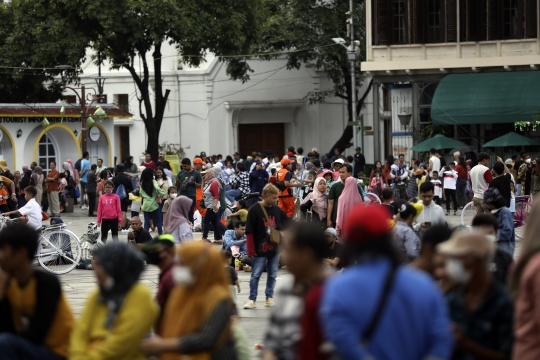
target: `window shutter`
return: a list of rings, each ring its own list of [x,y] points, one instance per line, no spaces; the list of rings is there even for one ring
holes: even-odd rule
[[[525,38],[537,38],[537,0],[525,0]]]
[[[483,12],[482,10],[486,0],[460,0],[460,41],[465,42],[472,42],[484,40],[486,39],[485,31],[482,31],[486,22],[483,18]]]
[[[411,16],[409,16],[409,29],[412,29],[412,39],[411,43],[419,44],[423,44],[427,42],[427,4],[425,0],[412,0]]]
[[[373,30],[375,42],[374,45],[391,45],[391,13],[392,9],[390,0],[373,0],[374,8],[374,16],[371,18],[374,19],[374,23]]]
[[[457,42],[457,0],[446,0],[445,11],[445,21],[446,37],[445,42]]]
[[[487,5],[487,40],[498,40],[502,39],[502,30],[503,26],[502,17],[502,11],[503,5],[501,0],[488,0]]]

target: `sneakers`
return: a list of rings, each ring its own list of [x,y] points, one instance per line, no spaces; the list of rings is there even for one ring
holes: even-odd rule
[[[84,205],[80,207],[82,208],[80,209],[84,210],[88,210],[89,208],[89,207]]]
[[[130,231],[127,229],[122,229],[121,232],[124,233]]]
[[[252,267],[248,265],[244,265],[243,269],[245,273],[246,272],[252,272]]]
[[[265,302],[265,307],[274,307],[275,305],[275,304],[272,299],[273,298],[267,298]]]
[[[249,300],[244,306],[243,308],[246,309],[255,309],[256,307],[256,302],[252,300]]]

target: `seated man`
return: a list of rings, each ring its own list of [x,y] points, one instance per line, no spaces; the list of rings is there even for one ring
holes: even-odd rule
[[[0,230],[0,359],[19,359],[36,360],[47,359],[58,360],[67,358],[71,332],[74,324],[74,318],[71,310],[62,292],[60,283],[55,276],[45,272],[34,270],[32,263],[38,246],[38,233],[28,226],[21,224],[14,224]]]
[[[142,244],[152,240],[152,237],[149,232],[142,227],[142,222],[138,216],[131,217],[131,225],[132,231],[129,231],[128,236],[128,242],[137,244],[140,248]]]
[[[20,209],[4,213],[3,214],[4,216],[15,215],[20,215],[26,218],[19,220],[19,222],[23,223],[27,223],[32,229],[37,230],[41,229],[42,225],[42,213],[41,208],[35,200],[35,196],[37,195],[37,189],[33,186],[27,186],[24,190],[25,194],[25,198],[27,201],[26,205],[21,208]]]
[[[238,260],[247,265],[251,265],[252,261],[247,255],[247,250],[246,246],[247,238],[245,234],[246,223],[242,221],[238,221],[234,224],[235,230],[227,230],[225,233],[223,243],[223,249],[231,251],[231,246],[237,246],[240,248],[239,253]]]

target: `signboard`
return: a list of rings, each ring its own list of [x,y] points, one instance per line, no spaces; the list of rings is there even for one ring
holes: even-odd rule
[[[88,132],[90,140],[94,142],[98,141],[100,137],[101,133],[100,129],[96,127],[91,127]]]
[[[178,155],[165,155],[164,157],[166,161],[168,161],[170,165],[171,169],[171,170],[175,176],[181,171],[181,167],[180,160]]]
[[[3,137],[3,132],[0,128],[0,143],[2,141]]]

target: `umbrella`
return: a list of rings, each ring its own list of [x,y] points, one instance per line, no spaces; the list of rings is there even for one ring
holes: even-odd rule
[[[453,139],[447,137],[441,134],[438,134],[433,137],[413,146],[410,150],[419,151],[428,151],[432,148],[437,149],[448,149],[463,146],[467,146],[466,144],[460,141]]]
[[[520,135],[514,132],[511,132],[507,134],[495,139],[490,141],[483,145],[483,147],[497,147],[518,146],[540,146],[540,142],[536,140]]]
[[[463,157],[466,153],[471,152],[477,153],[477,149],[475,147],[471,146],[459,146],[449,151],[450,154],[452,154],[459,151],[461,155],[462,153]]]

